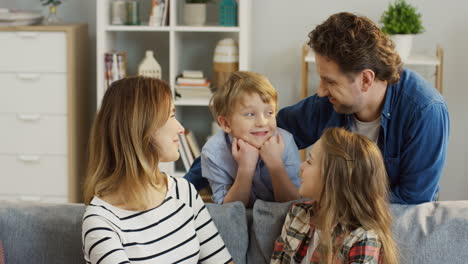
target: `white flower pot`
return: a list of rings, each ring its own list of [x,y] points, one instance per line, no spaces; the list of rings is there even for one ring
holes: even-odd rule
[[[185,25],[194,26],[202,26],[205,24],[206,20],[206,4],[187,4],[187,2],[184,6],[184,23]]]
[[[415,36],[411,34],[398,34],[396,35],[391,35],[391,39],[394,41],[396,48],[395,47],[396,50],[403,62],[407,61],[411,52],[413,37]]]

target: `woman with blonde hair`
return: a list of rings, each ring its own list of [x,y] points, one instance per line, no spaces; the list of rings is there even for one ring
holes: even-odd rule
[[[398,263],[398,256],[396,246],[391,232],[392,221],[389,205],[388,181],[384,164],[379,148],[369,138],[347,131],[342,128],[328,128],[313,146],[308,160],[301,164],[301,177],[303,181],[300,191],[301,196],[312,200],[293,204],[287,216],[280,236],[275,243],[271,263],[378,263],[391,264]]]
[[[203,202],[192,185],[182,178],[175,178],[159,171],[158,166],[159,162],[171,162],[179,159],[178,144],[178,135],[185,131],[176,119],[171,90],[166,82],[157,79],[144,77],[128,77],[113,83],[105,93],[101,107],[94,122],[89,143],[89,161],[84,190],[84,198],[87,205],[82,224],[82,237],[84,256],[87,263],[197,263],[232,263],[232,259],[221,238]]]

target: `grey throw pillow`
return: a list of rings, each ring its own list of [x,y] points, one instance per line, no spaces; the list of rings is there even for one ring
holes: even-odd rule
[[[268,202],[260,200],[257,200],[254,205],[253,210],[253,220],[250,232],[250,245],[248,255],[248,263],[254,263],[259,264],[266,263],[270,263],[271,255],[273,251],[274,243],[280,234],[286,215],[289,210],[290,206],[293,202],[284,203]]]
[[[242,202],[233,202],[235,203],[222,204],[222,205],[207,203],[206,206],[223,240],[233,259],[236,264],[246,264],[246,257],[249,240],[247,228],[246,210]]]

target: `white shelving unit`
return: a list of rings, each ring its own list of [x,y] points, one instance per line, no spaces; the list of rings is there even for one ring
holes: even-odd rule
[[[166,80],[174,90],[176,77],[184,70],[202,70],[209,79],[213,80],[212,62],[215,45],[218,41],[227,37],[237,40],[239,48],[239,70],[250,70],[250,48],[251,0],[238,0],[238,26],[234,27],[217,26],[215,21],[208,21],[206,26],[186,26],[182,24],[183,6],[186,0],[169,0],[169,25],[156,27],[145,25],[148,20],[144,13],[149,14],[149,6],[142,6],[146,2],[140,1],[140,19],[143,25],[133,26],[111,25],[110,13],[112,0],[98,0],[97,5],[97,49],[96,53],[97,59],[97,108],[99,108],[105,89],[105,75],[104,54],[109,51],[116,50],[127,52],[127,75],[135,75],[138,64],[144,56],[145,50],[153,50],[156,58],[162,67],[162,79]],[[212,118],[207,106],[210,99],[184,99],[175,100],[178,118],[184,126],[195,134],[200,148],[206,142],[206,138],[210,133]],[[177,176],[184,176],[183,167],[170,163],[163,166],[167,172]],[[216,0],[208,11],[208,16],[217,17],[217,14],[213,14],[214,6],[220,3]]]

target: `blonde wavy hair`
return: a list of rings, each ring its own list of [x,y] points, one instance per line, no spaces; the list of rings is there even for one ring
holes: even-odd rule
[[[121,186],[125,186],[126,193],[129,201],[134,201],[144,204],[149,203],[144,198],[149,185],[158,188],[167,184],[158,169],[160,151],[154,142],[154,135],[158,128],[162,127],[170,117],[172,102],[172,95],[169,85],[165,82],[158,79],[136,76],[122,79],[113,83],[106,91],[92,128],[88,148],[89,156],[86,176],[84,186],[84,202],[88,205],[95,195],[101,197],[116,192]]]
[[[328,263],[332,263],[333,257],[342,246],[334,244],[335,239],[334,234],[336,228],[343,228],[348,232],[360,227],[366,230],[373,230],[382,241],[383,263],[388,264],[398,263],[398,251],[392,235],[392,218],[389,206],[389,199],[388,180],[385,167],[381,153],[377,145],[366,137],[347,131],[342,128],[330,128],[325,131],[321,138],[322,149],[321,158],[321,179],[323,183],[319,198],[320,207],[317,220],[317,227],[321,232],[320,246],[324,251]]]
[[[215,120],[220,116],[228,117],[232,114],[238,103],[240,102],[244,95],[258,94],[264,103],[273,103],[275,107],[275,113],[277,110],[277,99],[278,95],[277,92],[268,79],[264,76],[255,72],[241,71],[233,72],[222,87],[216,91],[210,100],[210,109]]]
[[[308,45],[317,53],[328,58],[337,63],[341,71],[348,76],[350,80],[354,80],[354,75],[365,69],[371,69],[379,80],[386,81],[391,84],[398,82],[402,71],[402,62],[400,57],[396,51],[394,42],[372,21],[368,17],[360,16],[346,12],[331,15],[326,21],[319,25],[312,31],[308,34],[310,39]]]

